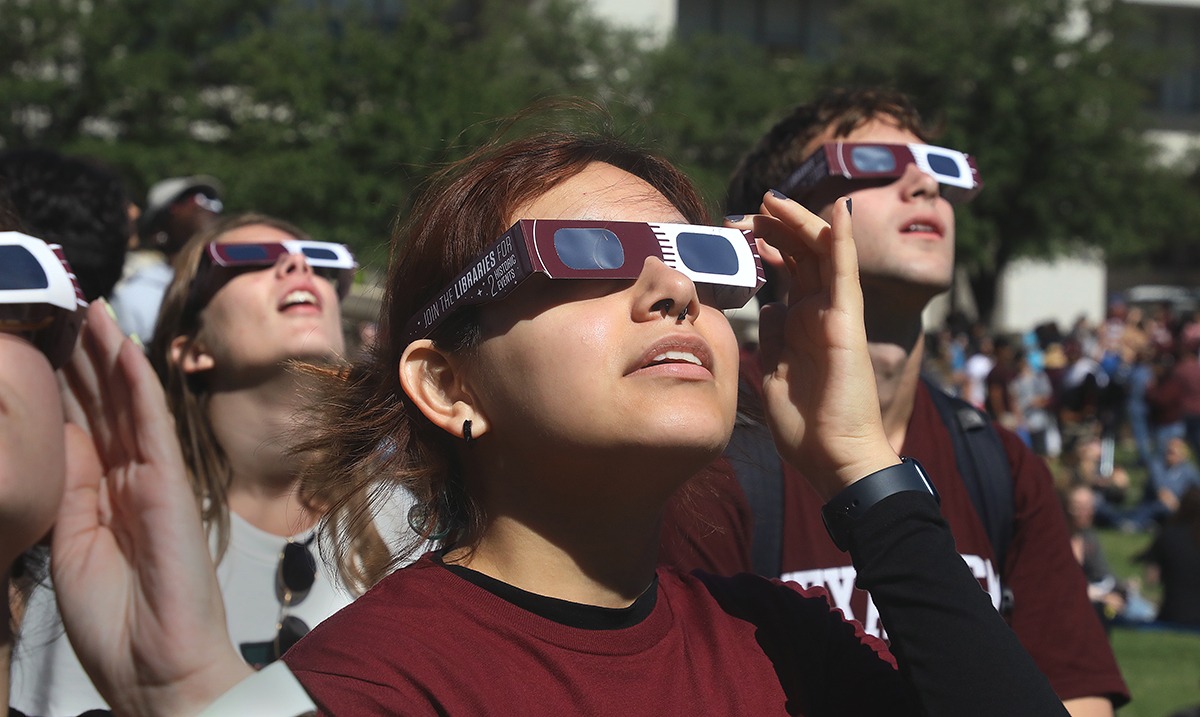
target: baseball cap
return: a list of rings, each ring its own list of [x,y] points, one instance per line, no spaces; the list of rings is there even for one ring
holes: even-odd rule
[[[154,227],[166,209],[186,194],[197,191],[201,191],[215,198],[219,198],[223,191],[223,186],[215,177],[204,175],[195,175],[164,179],[151,186],[147,194],[146,205],[140,217],[140,225],[146,229]]]

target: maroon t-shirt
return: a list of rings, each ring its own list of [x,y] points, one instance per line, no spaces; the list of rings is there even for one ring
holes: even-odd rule
[[[1106,695],[1118,706],[1128,701],[1129,694],[1102,626],[1087,598],[1085,578],[1071,551],[1065,520],[1047,465],[1014,434],[997,427],[1013,470],[1015,527],[1004,570],[1004,586],[1011,589],[1014,600],[1009,622],[1024,646],[1062,699]],[[848,617],[861,621],[869,633],[886,637],[878,612],[866,593],[855,586],[856,573],[848,555],[838,550],[829,537],[819,515],[823,503],[799,471],[785,465],[781,578],[807,586],[824,588]],[[960,554],[998,608],[1002,592],[1000,576],[986,531],[958,473],[952,443],[924,383],[920,383],[902,454],[920,461],[941,495],[941,511],[950,526]],[[664,543],[662,560],[681,569],[728,570],[729,565],[710,565],[692,560]],[[748,526],[740,524],[709,533],[709,543]],[[710,554],[732,554],[711,545]],[[719,522],[720,514],[709,514],[707,523]]]
[[[588,629],[566,625],[522,608],[442,565],[432,553],[393,574],[347,608],[325,621],[286,654],[286,662],[324,714],[337,715],[739,715],[915,713],[911,695],[885,645],[833,611],[824,596],[752,576],[707,585],[703,580],[660,567],[649,613],[618,629]]]

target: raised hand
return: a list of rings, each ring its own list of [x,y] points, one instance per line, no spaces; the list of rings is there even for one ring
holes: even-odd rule
[[[761,214],[748,217],[765,255],[776,254],[788,272],[787,303],[764,306],[760,318],[760,343],[767,417],[781,457],[798,467],[826,500],[855,480],[899,461],[883,430],[874,375],[867,348],[857,256],[851,232],[850,210],[845,199],[834,203],[832,226],[787,197],[770,193],[764,197]]]
[[[154,715],[192,715],[250,672],[228,639],[223,605],[210,554],[161,388],[141,350],[125,338],[100,302],[93,302],[75,354],[64,370],[64,407],[68,419],[66,488],[52,542],[52,575],[66,631],[84,667],[117,714]]]

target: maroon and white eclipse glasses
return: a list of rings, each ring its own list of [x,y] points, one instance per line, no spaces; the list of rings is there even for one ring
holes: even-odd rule
[[[491,244],[407,323],[403,336],[406,343],[429,336],[450,315],[460,308],[502,300],[530,275],[541,274],[552,279],[638,279],[646,259],[654,256],[694,281],[701,301],[722,310],[743,307],[765,282],[761,261],[750,230],[684,224],[608,221],[550,220],[522,219]]]
[[[54,368],[60,368],[69,358],[81,328],[87,303],[61,247],[21,233],[0,231],[0,331],[19,335],[28,339],[45,354]]]
[[[949,202],[960,203],[970,201],[982,188],[980,174],[972,157],[960,151],[926,144],[900,144],[845,142],[828,142],[807,158],[777,189],[798,201],[820,185],[841,180],[876,181],[901,177],[907,166],[913,164],[938,181],[941,193]]]

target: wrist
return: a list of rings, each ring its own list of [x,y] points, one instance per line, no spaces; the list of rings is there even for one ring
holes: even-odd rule
[[[897,493],[915,491],[930,495],[940,502],[937,491],[919,463],[912,458],[904,458],[897,463],[873,472],[852,483],[826,503],[822,510],[822,517],[830,537],[838,548],[843,551],[851,550],[853,533],[858,521],[870,511],[876,504]]]

